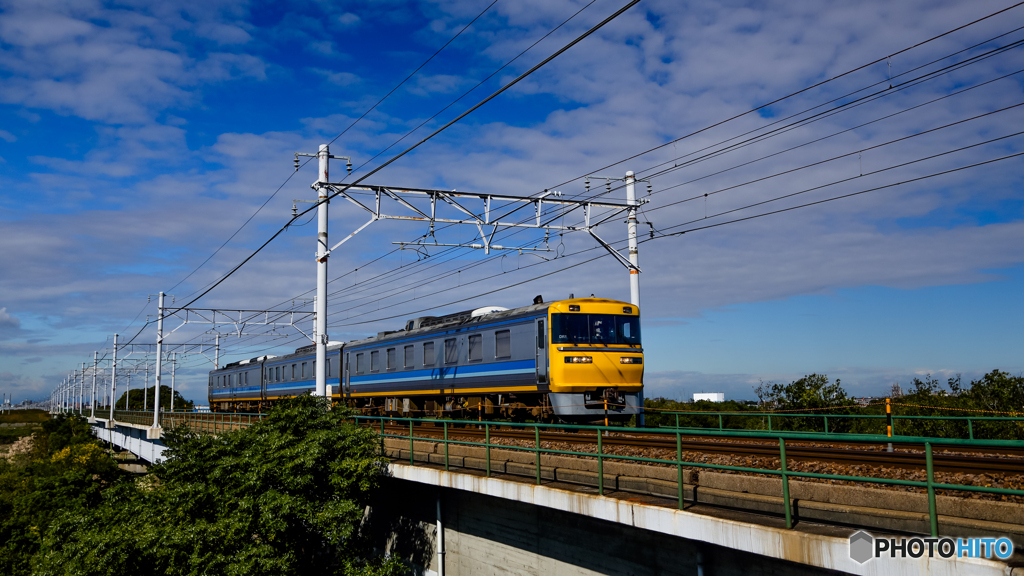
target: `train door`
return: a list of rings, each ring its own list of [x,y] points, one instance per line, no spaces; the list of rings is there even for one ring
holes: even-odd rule
[[[260,374],[261,383],[260,390],[261,412],[263,406],[266,401],[267,391],[267,386],[269,379],[269,372],[271,369],[265,364],[261,364]]]
[[[343,381],[342,387],[344,396],[351,398],[351,383],[350,379],[351,363],[351,354],[346,352],[345,357],[344,366],[342,374]],[[340,362],[340,355],[339,360]]]
[[[546,341],[547,339],[545,327],[545,323],[546,319],[542,318],[535,321],[536,335],[535,355],[536,361],[536,374],[538,383],[547,383],[547,354]]]

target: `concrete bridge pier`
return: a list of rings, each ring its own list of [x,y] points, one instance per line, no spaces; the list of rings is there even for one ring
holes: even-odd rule
[[[841,572],[755,554],[599,519],[588,516],[488,495],[391,478],[369,510],[363,526],[363,534],[371,540],[378,551],[396,555],[413,567],[415,574],[453,576],[503,575],[514,576],[556,575],[585,576],[614,574],[712,576],[769,575],[776,576],[841,574]],[[444,565],[441,570],[437,542],[437,503],[440,497],[443,529]]]

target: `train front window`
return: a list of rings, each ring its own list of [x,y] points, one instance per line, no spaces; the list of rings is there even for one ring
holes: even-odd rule
[[[619,344],[639,345],[641,343],[639,317],[628,315],[602,314],[552,314],[552,343],[571,344],[596,344],[600,345]]]

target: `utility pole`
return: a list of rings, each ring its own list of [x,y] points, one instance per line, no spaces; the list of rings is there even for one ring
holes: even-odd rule
[[[626,201],[630,206],[628,210],[628,257],[632,266],[629,270],[630,278],[630,302],[639,308],[640,303],[639,294],[639,272],[637,230],[637,220],[636,215],[637,207],[635,195],[635,179],[633,171],[627,171],[625,176],[626,188]]]
[[[117,362],[117,344],[118,334],[114,334],[113,345],[112,368],[111,375],[110,398],[109,419],[107,425],[108,428],[113,428],[114,418],[114,412],[116,400],[116,384]]]
[[[315,317],[313,338],[316,348],[315,375],[316,386],[314,395],[322,397],[326,396],[326,347],[329,341],[327,333],[327,283],[328,261],[331,250],[328,245],[328,199],[331,189],[327,185],[329,181],[329,162],[330,158],[346,160],[348,172],[351,173],[351,158],[343,156],[331,156],[328,144],[321,144],[317,154],[319,171],[317,181],[314,186],[317,192],[317,207],[318,227],[316,259],[317,263],[317,287],[314,308]],[[295,170],[299,169],[299,156],[313,156],[306,153],[295,153]]]
[[[148,383],[149,367],[148,362],[145,366],[144,387],[144,399],[142,409],[144,412],[147,408],[148,404]]]
[[[92,382],[91,405],[90,403],[91,411],[89,421],[91,424],[96,422],[95,416],[96,400],[96,376],[98,360],[98,351],[94,351],[94,362],[92,374]]]
[[[130,393],[130,389],[131,377],[132,373],[130,370],[127,375],[126,393],[126,397],[125,410],[127,411],[129,408]]]
[[[214,362],[215,366],[215,369],[219,369],[219,344],[220,334],[215,335],[215,358]]]
[[[174,410],[175,379],[176,361],[176,352],[172,353],[171,366],[172,371],[171,374],[171,388],[170,411],[173,412]]]
[[[327,313],[327,281],[329,252],[328,251],[328,188],[321,186],[317,186],[317,191],[319,204],[317,212],[318,220],[317,255],[317,285],[315,307],[315,326],[314,337],[316,345],[316,396],[322,397],[326,396],[326,348],[329,337],[326,333]],[[319,165],[318,184],[324,184],[329,182],[329,145],[323,143],[319,148],[318,159]]]
[[[635,176],[633,171],[627,171],[625,176],[627,205],[629,204],[627,223],[628,231],[628,257],[631,265],[629,269],[630,279],[630,303],[637,307],[638,315],[640,308],[639,279],[640,271],[638,257],[637,224],[637,205],[635,191]],[[642,390],[638,395],[638,408],[637,423],[640,428],[645,427],[645,408]]]
[[[160,291],[158,306],[157,336],[156,349],[156,364],[155,387],[154,412],[153,425],[147,432],[147,439],[158,439],[161,435],[162,431],[159,420],[160,394],[162,363],[163,327],[164,305],[164,293]]]

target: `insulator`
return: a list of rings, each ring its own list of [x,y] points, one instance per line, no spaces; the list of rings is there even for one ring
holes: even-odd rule
[[[588,193],[590,189],[590,183],[589,178],[588,176],[585,180],[585,188]]]
[[[352,166],[351,162],[347,162],[346,167],[348,173],[351,174],[352,170]]]
[[[650,181],[648,181],[647,184],[647,191],[648,195],[651,195],[652,193],[652,185]]]
[[[611,189],[610,179],[606,180],[606,191],[610,193]]]

